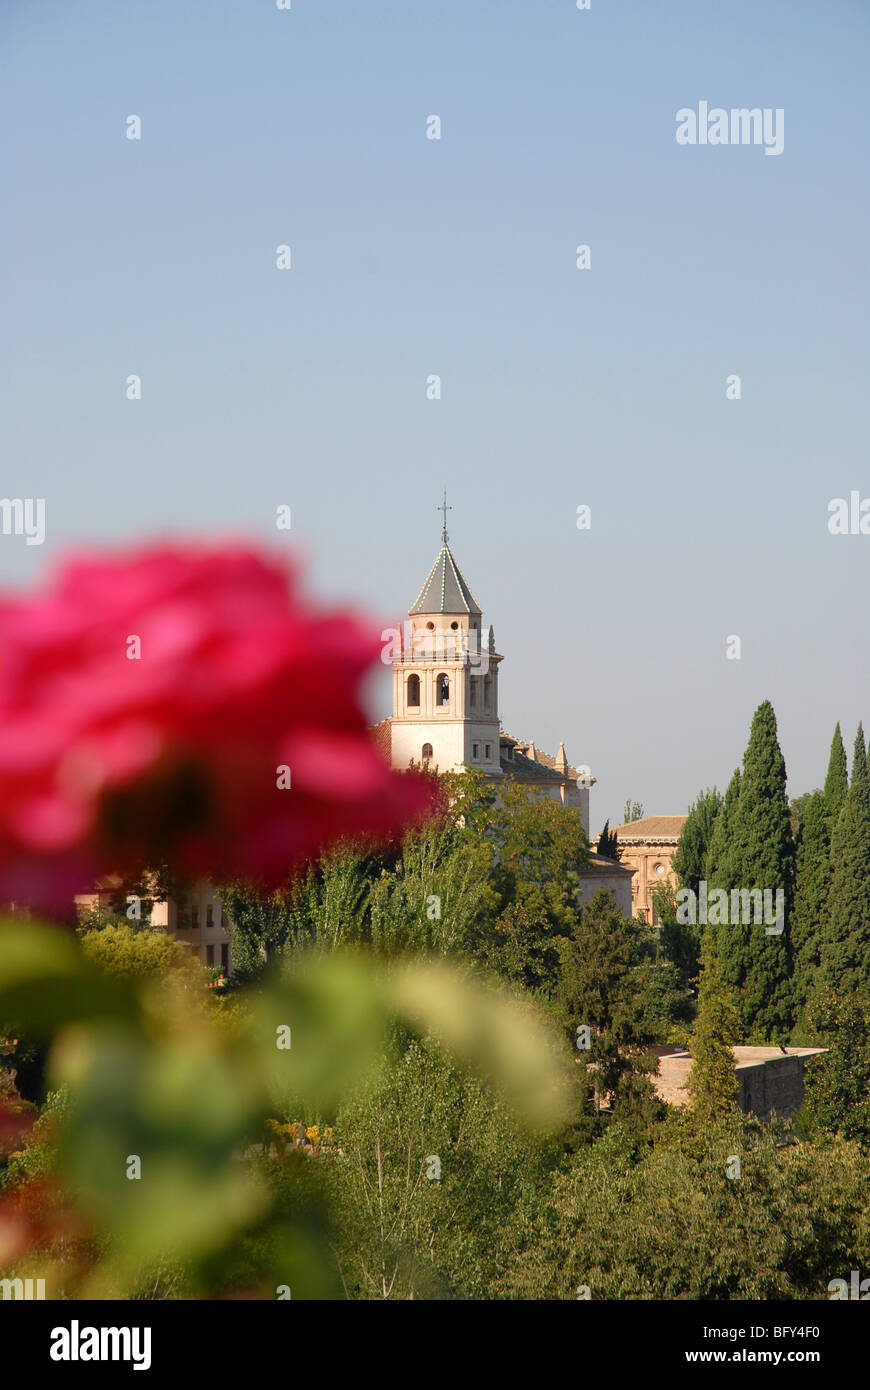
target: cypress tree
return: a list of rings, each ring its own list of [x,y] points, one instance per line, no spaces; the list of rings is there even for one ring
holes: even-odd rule
[[[616,831],[609,831],[609,820],[607,820],[599,836],[596,847],[596,852],[603,857],[615,860],[619,860],[621,853],[618,843],[618,836]]]
[[[649,969],[655,950],[652,932],[633,919],[624,919],[606,890],[599,890],[577,917],[572,934],[558,939],[561,970],[555,992],[556,1011],[564,1021],[572,1041],[580,1024],[591,1028],[591,1047],[581,1053],[583,1060],[595,1064],[596,1114],[604,1094],[620,1093],[624,1101],[627,1091],[636,1102],[643,1091],[651,1098],[651,1087],[639,1083],[649,1068],[644,1050],[655,1038],[653,994],[656,982]],[[637,1074],[631,1085],[624,1084],[631,1073]]]
[[[716,821],[723,805],[723,796],[715,786],[704,790],[696,799],[693,809],[701,830],[703,840],[706,848],[708,848]]]
[[[793,966],[793,992],[797,1028],[806,1030],[806,1007],[819,988],[821,937],[825,922],[830,885],[830,840],[826,801],[823,793],[816,791],[807,799],[797,837],[795,867],[795,889],[791,928],[791,942]]]
[[[692,1110],[700,1122],[706,1125],[727,1113],[736,1103],[738,1087],[732,1045],[739,1039],[741,1026],[740,1013],[725,979],[714,939],[708,936],[702,950],[698,997],[698,1012],[689,1043],[693,1064],[687,1083]]]
[[[706,855],[700,826],[693,809],[690,809],[687,819],[683,827],[671,862],[681,887],[688,888],[697,895],[700,879],[704,877],[704,870]]]
[[[713,826],[705,867],[708,885],[729,889],[736,883],[732,864],[737,811],[740,797],[741,775],[739,767],[734,773],[727,789],[722,806]]]
[[[828,904],[828,915],[823,927],[821,943],[821,978],[837,994],[851,993],[870,984],[870,779],[862,725],[859,725],[855,740],[851,783],[831,838],[831,883]]]
[[[782,933],[769,933],[768,928],[777,924],[758,921],[756,912],[734,912],[732,899],[728,928],[720,928],[718,935],[725,979],[739,990],[745,1032],[766,1039],[784,1034],[791,1026],[792,1011],[788,931],[793,895],[794,849],[786,787],[786,768],[777,737],[776,718],[770,701],[763,701],[754,714],[740,782],[740,793],[736,811],[729,867],[735,880],[729,885],[744,890],[760,890],[783,894],[784,923]]]
[[[715,889],[729,890],[737,884],[734,872],[734,851],[737,812],[739,806],[741,775],[738,767],[734,772],[726,790],[721,809],[715,821],[706,858],[705,869],[708,891]],[[700,927],[702,943],[708,937],[717,942],[720,953],[720,966],[730,988],[737,989],[739,977],[738,972],[731,969],[731,963],[726,951],[726,943],[718,943],[719,933],[728,931],[727,926],[722,926],[715,920]]]
[[[676,873],[681,887],[690,889],[697,895],[700,881],[706,875],[706,860],[714,827],[722,806],[722,797],[715,787],[700,793],[690,808],[672,860],[672,867]]]
[[[829,820],[829,834],[832,834],[848,791],[847,760],[839,722],[837,722],[831,744],[828,767],[824,788],[824,795],[827,815]]]
[[[659,938],[660,954],[674,967],[679,988],[687,992],[695,985],[698,975],[701,946],[704,929],[698,922],[682,921],[678,918],[678,909],[675,890],[671,883],[666,882],[653,888],[651,894]]]

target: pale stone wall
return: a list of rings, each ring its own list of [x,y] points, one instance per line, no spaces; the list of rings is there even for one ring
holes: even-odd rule
[[[400,722],[393,720],[391,726],[391,754],[392,766],[396,769],[406,769],[412,761],[421,763],[423,744],[430,743],[433,749],[431,765],[442,773],[460,768],[464,760],[465,736],[465,723],[446,717],[438,721],[422,719],[407,720]]]
[[[584,907],[600,889],[604,889],[610,893],[615,906],[622,916],[628,918],[632,916],[632,907],[631,876],[615,867],[612,872],[602,869],[595,869],[589,873],[582,875],[577,897],[578,907]]]
[[[652,890],[663,883],[668,883],[677,888],[677,877],[671,866],[671,858],[676,849],[677,840],[668,842],[650,841],[635,845],[619,840],[622,863],[635,870],[632,886],[633,916],[642,911],[648,923],[654,924],[654,909],[652,899]]]
[[[586,787],[578,787],[575,783],[561,789],[561,797],[563,804],[579,811],[581,816],[584,832],[588,839],[590,834],[590,789]]]
[[[736,1068],[739,1086],[738,1104],[745,1113],[751,1113],[765,1121],[774,1113],[786,1118],[795,1113],[804,1100],[804,1059],[800,1056],[782,1056],[761,1062],[741,1065]]]
[[[200,882],[189,892],[181,910],[174,901],[167,904],[169,912],[168,929],[172,931],[176,939],[186,944],[203,966],[222,968],[230,974],[232,925],[213,886],[206,882]]]
[[[431,765],[443,772],[459,770],[466,762],[499,776],[498,664],[501,658],[493,653],[479,654],[479,619],[458,616],[449,620],[457,624],[457,631],[446,627],[446,620],[439,617],[437,630],[429,632],[426,625],[433,620],[424,616],[411,619],[411,633],[429,641],[431,660],[406,652],[393,663],[393,712],[391,722],[391,766],[404,770],[411,761],[421,762],[424,744],[432,744]],[[475,643],[472,659],[485,664],[486,674],[475,674],[476,666],[454,646],[463,640]],[[409,684],[414,676],[419,683],[419,704],[409,704]],[[448,702],[441,703],[439,681],[443,675],[449,680]],[[486,758],[486,745],[490,746],[490,757]]]
[[[232,923],[212,885],[201,881],[190,891],[182,908],[172,899],[154,902],[150,918],[150,926],[156,930],[164,930],[188,947],[191,953],[202,965],[223,968],[229,975],[232,966],[231,955]],[[76,895],[76,905],[93,908],[100,904],[108,912],[113,893],[110,889],[88,894]],[[119,913],[116,920],[124,921],[124,914]]]

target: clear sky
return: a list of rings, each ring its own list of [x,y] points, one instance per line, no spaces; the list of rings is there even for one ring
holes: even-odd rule
[[[752,709],[767,696],[776,710],[792,796],[821,783],[836,718],[850,743],[859,717],[870,723],[867,603],[870,537],[829,535],[828,500],[869,491],[867,291],[870,7],[866,0],[593,0],[588,12],[568,0],[299,0],[284,12],[271,0],[2,0],[2,456],[3,495],[46,498],[46,543],[0,535],[0,582],[31,582],[71,543],[94,539],[134,544],[153,534],[246,532],[308,555],[313,592],[389,615],[410,606],[439,548],[441,486],[449,488],[451,547],[504,652],[500,703],[505,730],[593,768],[592,828],[636,797],[652,812],[683,811],[701,785],[724,785],[744,751]],[[784,109],[784,147],[677,145],[676,111],[718,106]],[[292,506],[290,539],[274,529],[279,504]],[[372,716],[388,713],[385,681],[373,688]],[[726,400],[728,374],[741,375],[742,400]],[[141,375],[142,400],[126,400],[126,378]],[[442,400],[426,400],[429,374],[441,375]],[[276,247],[291,246],[292,270],[276,269]],[[591,246],[591,269],[576,269],[577,244]],[[127,116],[141,117],[142,140],[126,139]],[[578,505],[592,507],[591,530],[576,529]],[[741,637],[741,660],[726,660],[727,636]],[[442,119],[442,139],[425,138],[431,114]]]

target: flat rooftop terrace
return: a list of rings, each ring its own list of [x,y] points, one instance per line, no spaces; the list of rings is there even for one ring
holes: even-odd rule
[[[684,1048],[659,1046],[649,1050],[659,1058],[659,1074],[651,1079],[659,1098],[671,1105],[684,1106],[689,1100],[686,1084],[692,1065],[692,1058]],[[788,1047],[784,1050],[776,1046],[734,1046],[732,1050],[735,1068],[741,1081],[741,1096],[752,1072],[760,1066],[772,1072],[783,1071],[788,1059],[805,1059],[822,1053],[827,1049],[810,1047]],[[787,1067],[788,1072],[795,1070],[794,1060]]]

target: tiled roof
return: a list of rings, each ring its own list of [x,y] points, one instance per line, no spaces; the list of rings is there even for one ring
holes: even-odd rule
[[[635,840],[678,840],[688,815],[682,815],[663,815],[649,816],[611,828],[612,833],[616,833],[621,844]]]
[[[630,876],[635,874],[636,870],[620,862],[599,854],[590,850],[587,868],[584,872],[595,873],[622,873]]]
[[[474,599],[457,565],[446,542],[442,547],[416,601],[409,611],[409,615],[432,613],[481,614],[481,610]]]
[[[511,768],[520,765],[524,767],[528,764],[537,771],[530,774],[530,781],[534,778],[540,779],[542,772],[549,783],[577,783],[578,778],[585,776],[585,785],[592,786],[597,779],[566,763],[564,772],[560,770],[557,758],[535,748],[535,759],[529,759],[521,750],[535,746],[503,733],[500,738],[501,746],[511,745],[514,749],[513,760],[502,757],[502,765],[505,771],[509,772]]]
[[[557,771],[557,761],[555,757],[537,749],[537,760],[541,762],[547,767]],[[576,782],[576,780],[581,774],[580,770],[568,764],[566,767],[566,774],[569,780]],[[589,778],[590,782],[595,779]]]
[[[558,785],[569,782],[569,778],[538,761],[532,760],[515,747],[512,758],[500,755],[501,770],[508,776],[522,782],[538,782],[550,785]]]
[[[370,728],[369,732],[375,746],[388,762],[391,762],[392,752],[391,727],[391,719],[387,718]]]

